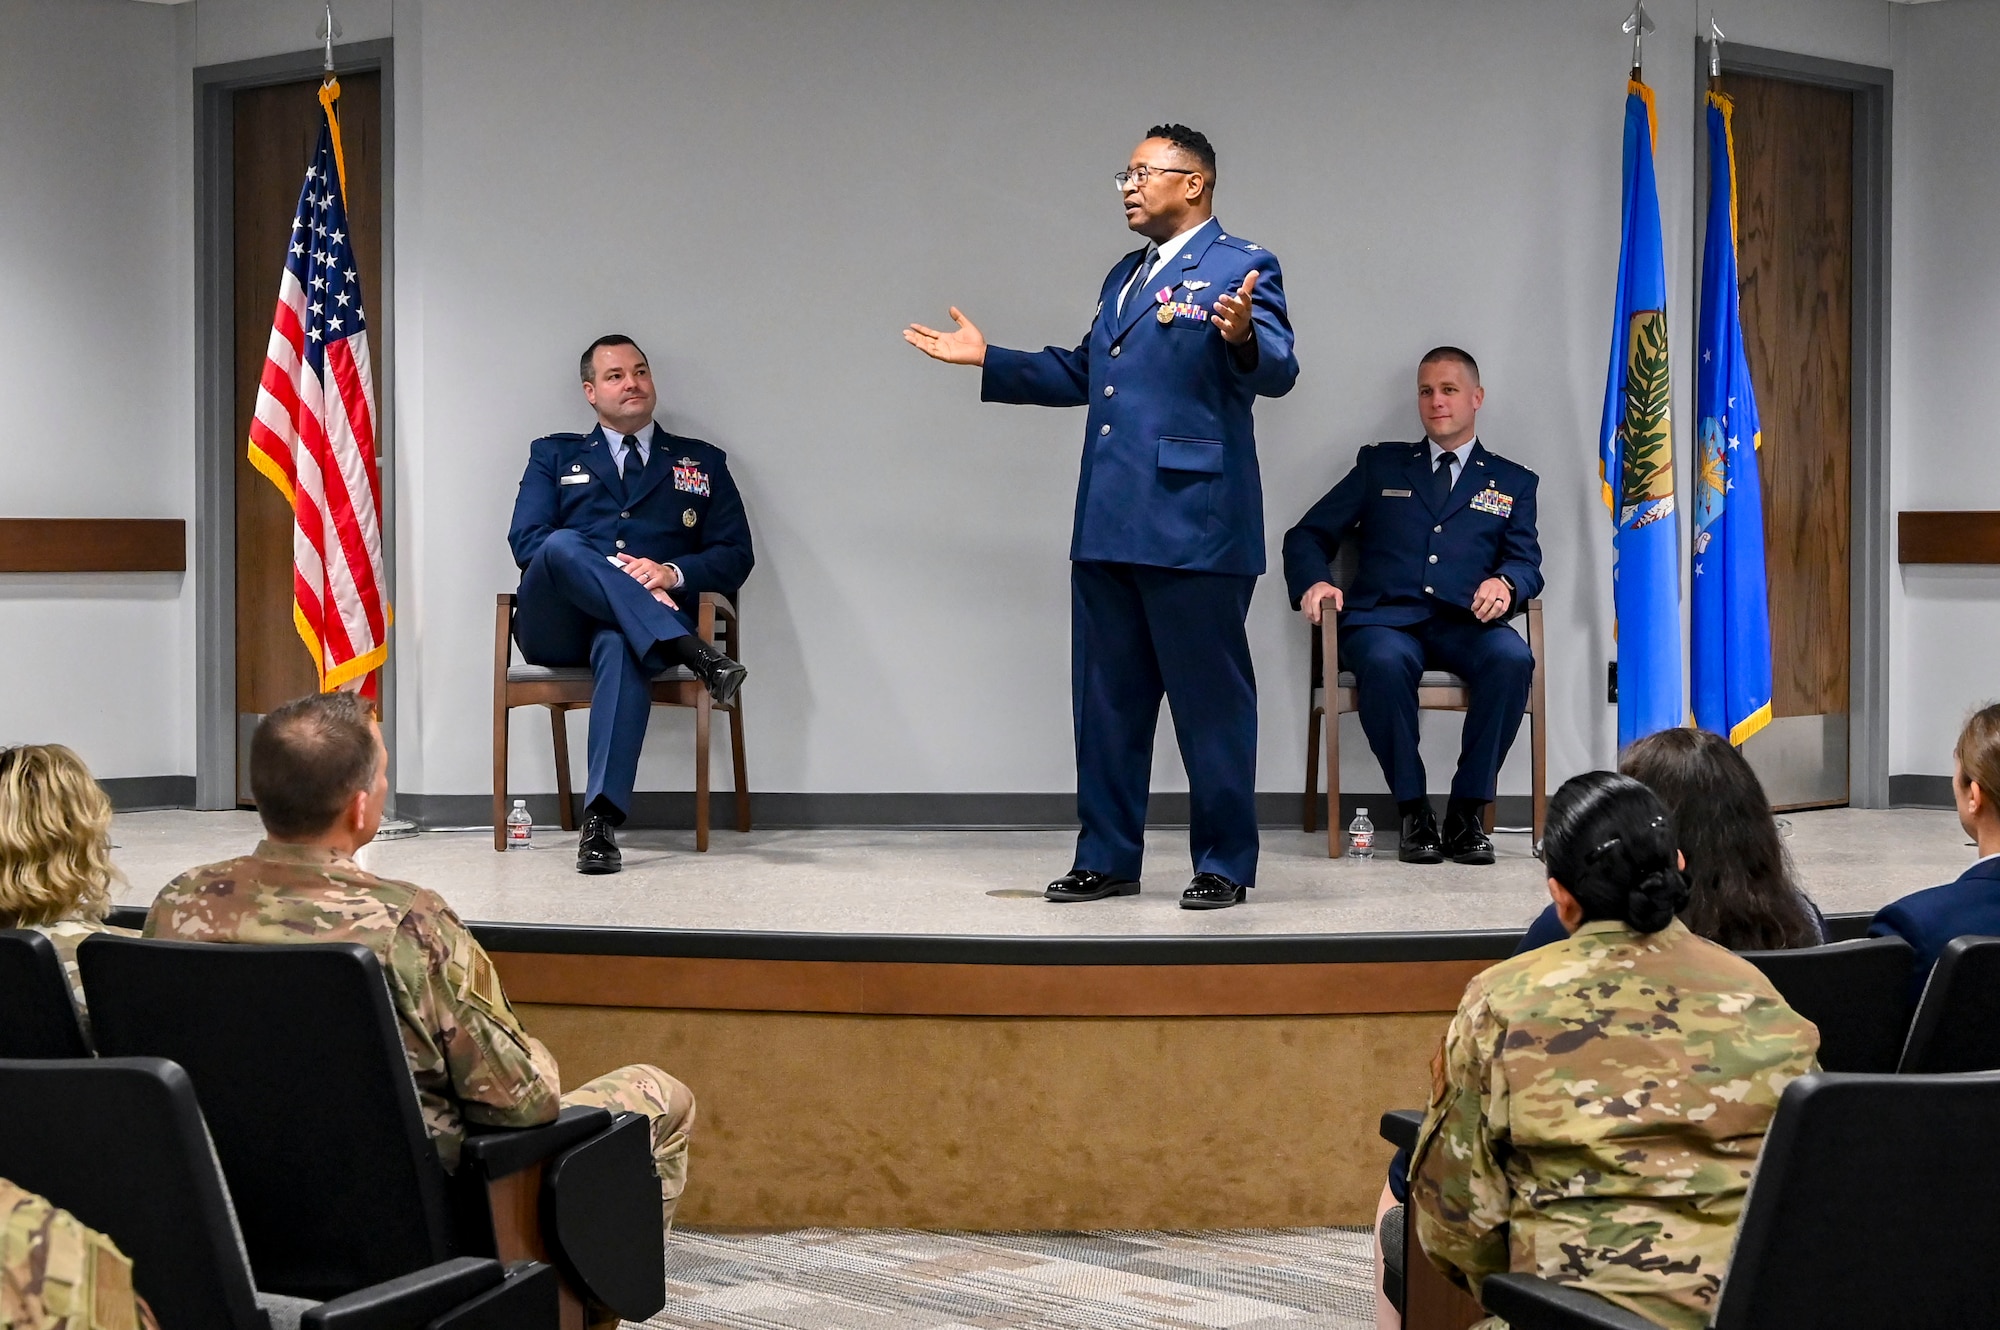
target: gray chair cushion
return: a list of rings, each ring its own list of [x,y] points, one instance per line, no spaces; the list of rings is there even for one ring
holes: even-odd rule
[[[1420,677],[1418,684],[1420,688],[1435,688],[1448,687],[1461,688],[1465,686],[1464,680],[1459,676],[1445,671],[1425,671]],[[1337,677],[1336,686],[1343,688],[1357,688],[1356,676],[1350,671],[1341,671]]]
[[[589,683],[593,677],[589,667],[551,667],[523,664],[509,664],[507,679],[508,683]],[[696,676],[686,667],[677,665],[653,676],[653,682],[684,682],[693,680]]]
[[[268,1316],[272,1330],[298,1330],[305,1313],[320,1305],[315,1301],[259,1291],[255,1296],[258,1307]]]

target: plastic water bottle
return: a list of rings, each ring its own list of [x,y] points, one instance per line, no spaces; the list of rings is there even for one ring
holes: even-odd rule
[[[506,842],[508,851],[532,848],[532,819],[525,805],[525,799],[516,799],[506,819]]]
[[[1349,855],[1357,859],[1372,860],[1374,853],[1375,829],[1365,807],[1359,807],[1347,831]]]

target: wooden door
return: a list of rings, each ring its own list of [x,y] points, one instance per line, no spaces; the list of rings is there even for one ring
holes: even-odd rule
[[[1738,182],[1740,290],[1745,341],[1762,424],[1762,476],[1773,659],[1773,723],[1747,743],[1744,750],[1778,806],[1795,807],[1846,803],[1848,791],[1849,650],[1852,421],[1851,398],[1854,148],[1854,98],[1851,92],[1734,73],[1721,81],[1732,100]]]
[[[258,718],[287,700],[313,692],[318,683],[313,663],[293,624],[293,517],[284,496],[247,461],[247,443],[296,205],[320,129],[319,77],[302,81],[243,90],[233,94],[233,207],[235,451],[235,632],[239,802],[248,803],[247,739]],[[345,165],[346,207],[374,349],[381,347],[387,312],[380,300],[382,157],[379,73],[342,75],[338,112]]]

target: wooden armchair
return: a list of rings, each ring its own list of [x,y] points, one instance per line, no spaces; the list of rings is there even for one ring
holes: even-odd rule
[[[551,720],[561,825],[565,831],[577,829],[565,718],[568,711],[588,708],[592,689],[592,671],[585,667],[549,667],[513,663],[512,620],[516,597],[504,592],[496,599],[493,736],[493,821],[495,851],[506,850],[505,820],[510,808],[508,793],[509,712],[516,707],[538,705],[548,708]],[[696,774],[695,807],[696,850],[707,851],[710,827],[710,755],[711,713],[717,709],[706,687],[686,667],[676,666],[656,675],[652,682],[652,705],[694,708]],[[701,593],[696,616],[698,636],[733,658],[741,661],[740,621],[736,607],[723,594]],[[743,699],[740,693],[729,707],[719,709],[729,714],[737,830],[745,833],[752,829],[742,722]]]
[[[1353,673],[1338,670],[1337,613],[1328,608],[1317,628],[1309,628],[1311,654],[1305,783],[1302,825],[1308,834],[1317,830],[1319,762],[1324,728],[1327,833],[1329,857],[1344,857],[1344,830],[1340,818],[1340,715],[1358,710],[1358,691]],[[1534,672],[1525,717],[1531,727],[1532,805],[1533,842],[1539,848],[1545,826],[1547,793],[1545,675],[1541,601],[1531,597],[1519,610],[1534,661]],[[1426,670],[1418,680],[1419,709],[1466,711],[1470,692],[1463,678],[1447,672]],[[1352,576],[1351,553],[1345,546],[1328,572],[1333,585],[1345,588]],[[1496,804],[1487,804],[1486,829],[1493,829]],[[1326,686],[1330,662],[1333,666],[1332,687]]]

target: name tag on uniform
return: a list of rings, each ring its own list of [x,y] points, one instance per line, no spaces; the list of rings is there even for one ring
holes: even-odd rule
[[[698,464],[689,459],[683,459],[674,466],[673,477],[674,488],[679,491],[705,496],[710,495],[710,481],[708,475],[700,469]]]
[[[1381,491],[1381,497],[1402,498],[1406,498],[1413,497],[1413,492],[1408,489],[1385,489]]]
[[[1488,488],[1477,492],[1470,501],[1469,506],[1475,510],[1503,517],[1509,516],[1514,502],[1513,498],[1495,489]]]
[[[559,476],[559,484],[564,486],[588,483],[592,479],[588,473],[578,473]]]

